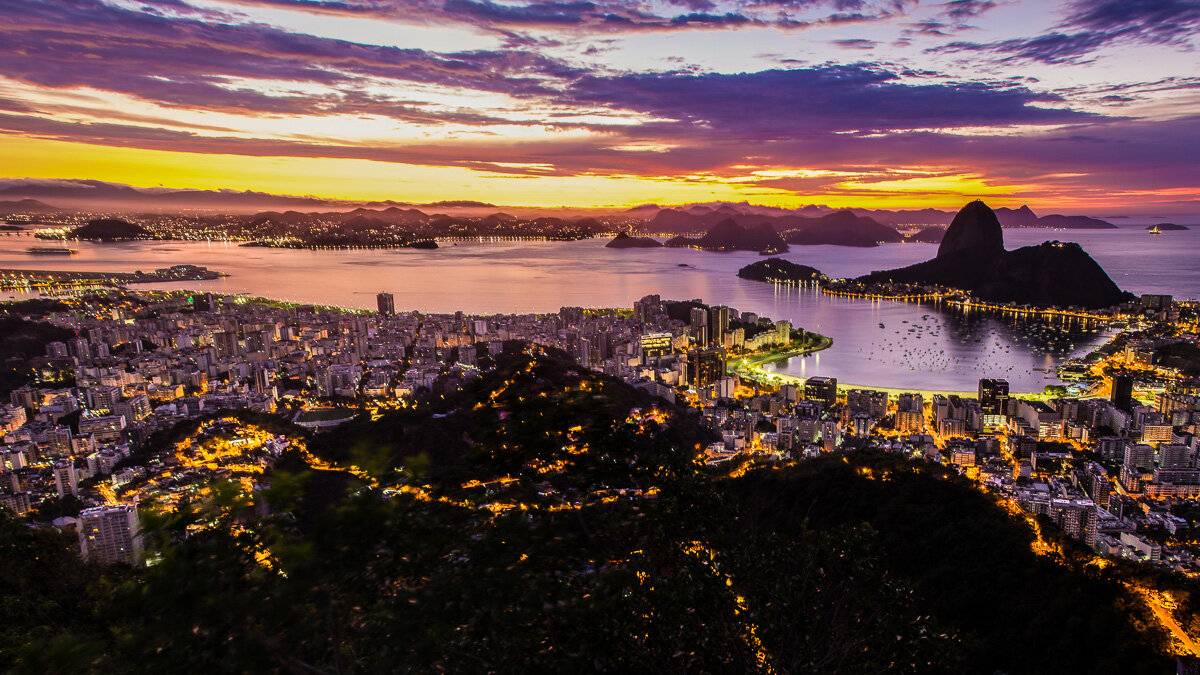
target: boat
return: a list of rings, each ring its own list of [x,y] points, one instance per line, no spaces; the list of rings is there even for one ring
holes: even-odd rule
[[[63,247],[32,247],[26,250],[26,254],[37,255],[73,255],[77,253],[77,250]]]
[[[1150,234],[1155,235],[1161,234],[1161,231],[1158,225],[1154,225],[1149,231]]]

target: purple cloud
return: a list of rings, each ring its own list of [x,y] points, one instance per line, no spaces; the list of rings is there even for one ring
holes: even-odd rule
[[[1013,39],[987,43],[957,42],[927,50],[931,52],[979,52],[996,54],[1004,61],[1035,61],[1052,64],[1079,63],[1098,50],[1109,45],[1127,43],[1173,45],[1187,48],[1200,28],[1200,0],[1075,0],[1067,17],[1051,32],[1031,38]]]
[[[876,47],[879,43],[875,41],[866,39],[857,38],[853,39],[845,39],[833,40],[832,43],[840,47],[850,49],[857,49],[868,50]]]
[[[170,106],[258,113],[285,113],[384,110],[403,111],[403,106],[365,94],[361,86],[367,78],[380,78],[524,96],[547,92],[545,80],[578,75],[580,70],[533,51],[517,50],[440,53],[360,44],[288,32],[261,24],[226,24],[152,14],[83,0],[28,0],[10,7],[0,28],[0,52],[4,59],[6,76],[37,85],[58,88],[86,86],[131,95]],[[277,80],[338,89],[329,95],[274,95],[231,84],[239,80]]]
[[[684,12],[656,11],[652,4],[622,0],[525,0],[503,3],[485,0],[235,0],[243,5],[274,6],[313,12],[328,12],[359,16],[368,15],[417,22],[466,25],[503,34],[534,30],[565,30],[607,33],[691,30],[705,30],[746,26],[768,26],[787,29],[805,28],[815,24],[871,21],[888,18],[903,11],[912,0],[669,0],[666,6],[682,8]],[[797,19],[797,13],[823,9],[830,11],[828,15]]]
[[[691,132],[691,125],[700,125],[716,133],[733,137],[749,134],[759,137],[779,138],[805,133],[943,128],[959,126],[1085,122],[1091,115],[1064,109],[1038,107],[1034,104],[1060,101],[1058,97],[1015,87],[1005,89],[979,83],[913,85],[902,83],[896,74],[882,68],[861,64],[841,66],[824,66],[734,74],[642,73],[606,77],[586,75],[575,82],[560,100],[573,104],[599,105],[640,112],[682,123],[681,132]]]

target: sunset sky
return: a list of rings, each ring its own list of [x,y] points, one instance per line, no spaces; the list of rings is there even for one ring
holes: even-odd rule
[[[254,190],[340,199],[479,200],[500,204],[602,206],[730,200],[782,206],[955,207],[968,198],[1070,212],[1198,212],[1200,204],[1200,0],[1081,0],[1072,2],[997,0],[665,0],[652,2],[484,0],[9,0],[0,17],[0,179],[96,179],[144,187]]]

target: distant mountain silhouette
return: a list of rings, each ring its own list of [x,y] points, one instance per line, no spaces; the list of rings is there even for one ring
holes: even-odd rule
[[[1132,296],[1121,291],[1105,272],[1077,243],[1052,242],[1006,251],[1003,246],[1001,226],[994,212],[980,200],[964,206],[955,217],[942,240],[937,258],[903,268],[872,273],[859,278],[862,282],[890,282],[929,284],[969,290],[976,297],[986,301],[1044,306],[1077,306],[1095,309],[1119,304]]]
[[[853,208],[831,213],[827,207],[811,206],[790,210],[758,207],[738,204],[718,204],[714,205],[690,205],[661,209],[653,205],[646,205],[624,212],[628,216],[646,218],[645,230],[655,232],[688,233],[707,230],[721,220],[731,218],[742,227],[768,221],[779,233],[791,230],[807,230],[821,220],[840,213],[848,212],[861,218],[867,218],[886,227],[921,225],[928,226],[945,226],[952,220],[954,213],[931,208],[910,210],[896,210]],[[1024,205],[1016,209],[1000,208],[994,211],[1003,227],[1049,227],[1063,229],[1107,229],[1115,226],[1105,221],[1085,216],[1052,215],[1039,218],[1029,206]],[[891,239],[878,239],[883,243]]]
[[[1055,214],[1039,217],[1038,222],[1038,227],[1048,227],[1066,229],[1115,229],[1116,225],[1103,220],[1084,216],[1068,216]]]
[[[67,180],[14,182],[0,186],[0,197],[21,197],[47,200],[71,209],[95,210],[106,209],[161,211],[198,208],[226,209],[243,212],[264,208],[295,206],[316,206],[333,203],[326,200],[309,197],[284,196],[252,191],[218,190],[197,190],[154,188],[139,188],[96,180],[71,179]]]
[[[808,245],[833,245],[863,247],[873,247],[881,243],[894,243],[903,241],[903,237],[895,229],[881,224],[869,217],[855,215],[852,211],[843,210],[818,218],[786,233],[785,239],[789,244]]]
[[[467,207],[489,208],[496,206],[492,203],[470,200],[447,200],[424,204],[421,206],[429,207],[444,208]]]
[[[998,219],[1004,227],[1036,227],[1038,222],[1038,216],[1026,205],[1022,205],[1019,209],[1011,209],[1004,207],[997,208],[994,211]]]
[[[928,226],[904,239],[909,242],[920,243],[932,243],[936,244],[941,242],[946,232],[946,228],[938,226]]]
[[[0,214],[17,214],[50,213],[60,211],[60,209],[35,199],[23,199],[14,201],[0,201]]]
[[[899,242],[904,239],[892,228],[881,224],[873,219],[845,210],[814,217],[790,214],[778,215],[766,215],[755,213],[744,213],[729,215],[736,208],[726,205],[716,210],[689,210],[665,209],[658,212],[645,226],[646,231],[686,233],[709,230],[726,220],[747,229],[767,225],[777,232],[783,233],[789,243],[805,245],[827,244],[850,246],[874,246],[881,242]]]
[[[770,224],[762,223],[749,227],[742,227],[730,217],[717,223],[703,236],[699,238],[674,237],[666,242],[664,246],[691,246],[707,250],[718,251],[744,250],[766,252],[779,252],[788,250],[788,246]]]

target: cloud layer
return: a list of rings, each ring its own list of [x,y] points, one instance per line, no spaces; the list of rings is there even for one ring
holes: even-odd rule
[[[1010,185],[1023,194],[1063,195],[1069,190],[1097,197],[1121,184],[1149,192],[1196,186],[1199,129],[1194,77],[1168,76],[1151,81],[1102,81],[1079,87],[1046,87],[1041,81],[1058,73],[1030,71],[1022,62],[1080,69],[1121,45],[1153,46],[1189,60],[1200,20],[1200,2],[1185,0],[1109,0],[1067,3],[1042,34],[965,42],[1007,5],[991,0],[952,0],[932,5],[903,0],[675,0],[654,2],[438,0],[229,0],[193,5],[184,0],[26,0],[9,6],[0,25],[0,131],[14,137],[203,154],[359,159],[527,176],[628,176],[659,180],[738,183],[768,196],[860,193],[918,177],[970,176],[977,184]],[[384,26],[450,26],[466,38],[436,50],[390,45],[323,30],[321,16],[365,20]],[[633,67],[629,51],[656,33],[691,53],[675,66]],[[798,54],[750,58],[756,40],[773,40]],[[1147,115],[1138,105],[1169,100],[1172,114]],[[987,59],[986,76],[957,64],[969,56]],[[742,45],[743,53],[713,55],[703,44]],[[722,69],[699,64],[724,58],[753,66]],[[311,31],[267,21],[280,11]]]

